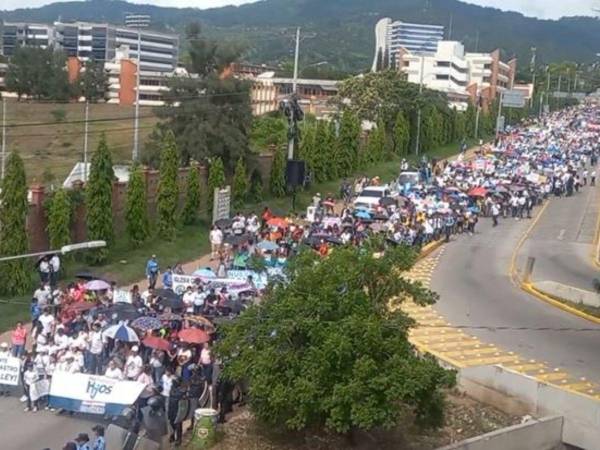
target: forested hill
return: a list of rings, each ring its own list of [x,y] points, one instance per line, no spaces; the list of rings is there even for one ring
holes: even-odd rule
[[[191,8],[182,9],[132,4],[118,0],[92,0],[83,2],[61,2],[37,8],[0,12],[0,18],[6,21],[28,21],[51,22],[60,19],[64,20],[105,21],[113,23],[122,23],[125,12],[151,13],[155,28],[182,31],[186,23],[196,20],[204,24],[206,31],[216,36],[244,41],[248,48],[246,58],[251,61],[272,63],[288,60],[290,56],[292,27],[300,26],[307,31],[316,33],[316,37],[303,42],[303,61],[308,62],[326,61],[333,67],[344,70],[359,71],[367,69],[372,61],[374,42],[374,26],[379,18],[388,16],[400,20],[440,24],[446,26],[447,36],[452,22],[452,39],[463,41],[468,50],[489,51],[499,47],[509,56],[517,55],[523,65],[530,60],[530,47],[537,47],[540,62],[550,62],[562,60],[592,61],[599,50],[600,21],[589,17],[571,17],[555,21],[534,19],[519,14],[471,5],[454,0],[264,0],[237,7],[226,7],[203,10]]]

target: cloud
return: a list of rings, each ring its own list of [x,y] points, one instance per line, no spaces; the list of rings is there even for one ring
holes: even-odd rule
[[[569,0],[567,1],[555,0],[461,0],[468,3],[477,4],[483,6],[489,6],[504,10],[517,11],[529,16],[550,19],[557,19],[563,16],[584,15],[595,15],[594,7],[600,8],[600,0]]]

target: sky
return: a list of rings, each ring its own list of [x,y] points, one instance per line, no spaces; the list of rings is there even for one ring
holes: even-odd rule
[[[499,8],[505,10],[517,11],[529,16],[548,19],[555,19],[567,15],[594,15],[592,8],[597,7],[600,9],[600,0],[462,0],[467,2],[484,6],[490,6]],[[239,4],[248,3],[254,0],[128,0],[134,3],[146,3],[163,6],[169,6],[180,7],[189,6],[201,8],[207,8],[232,4]],[[35,7],[50,3],[52,3],[52,0],[0,0],[0,9],[6,9],[8,10],[25,7]]]

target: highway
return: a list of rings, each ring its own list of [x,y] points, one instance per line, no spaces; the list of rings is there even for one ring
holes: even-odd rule
[[[509,270],[513,253],[521,238],[531,225],[531,220],[516,221],[512,219],[501,220],[499,227],[493,228],[490,219],[483,218],[479,223],[477,233],[473,236],[462,235],[446,246],[431,280],[431,288],[440,294],[440,299],[435,308],[452,324],[474,327],[488,326],[492,329],[470,329],[465,332],[526,358],[546,363],[549,367],[565,369],[574,377],[583,377],[600,383],[600,326],[557,309],[525,293],[515,286],[509,276]],[[596,196],[589,187],[587,192],[574,198],[552,200],[545,213],[541,216],[532,236],[544,245],[543,241],[555,235],[553,223],[565,230],[562,234],[563,239],[583,234],[572,230],[582,228],[582,218],[589,205],[590,196]],[[565,246],[557,245],[554,249],[561,252],[553,260],[569,267],[569,279],[584,279],[587,268],[576,269],[583,266],[580,257],[575,258]],[[538,260],[539,266],[548,267],[548,273],[562,269]],[[517,260],[519,268],[528,255],[522,252]],[[531,249],[541,247],[526,241],[524,249]],[[499,330],[495,327],[527,328],[522,330]],[[577,255],[586,253],[579,248]],[[576,331],[583,328],[594,331]],[[554,202],[561,202],[560,206],[554,206]],[[544,330],[533,330],[537,328],[551,328]],[[580,248],[584,244],[572,244]]]

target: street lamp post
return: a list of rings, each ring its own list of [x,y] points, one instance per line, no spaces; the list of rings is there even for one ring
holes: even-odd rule
[[[25,254],[3,257],[0,258],[0,262],[37,257],[60,253],[64,255],[75,251],[99,248],[103,248],[107,245],[105,241],[89,241],[80,243],[66,245],[61,247],[61,249],[55,250]]]

